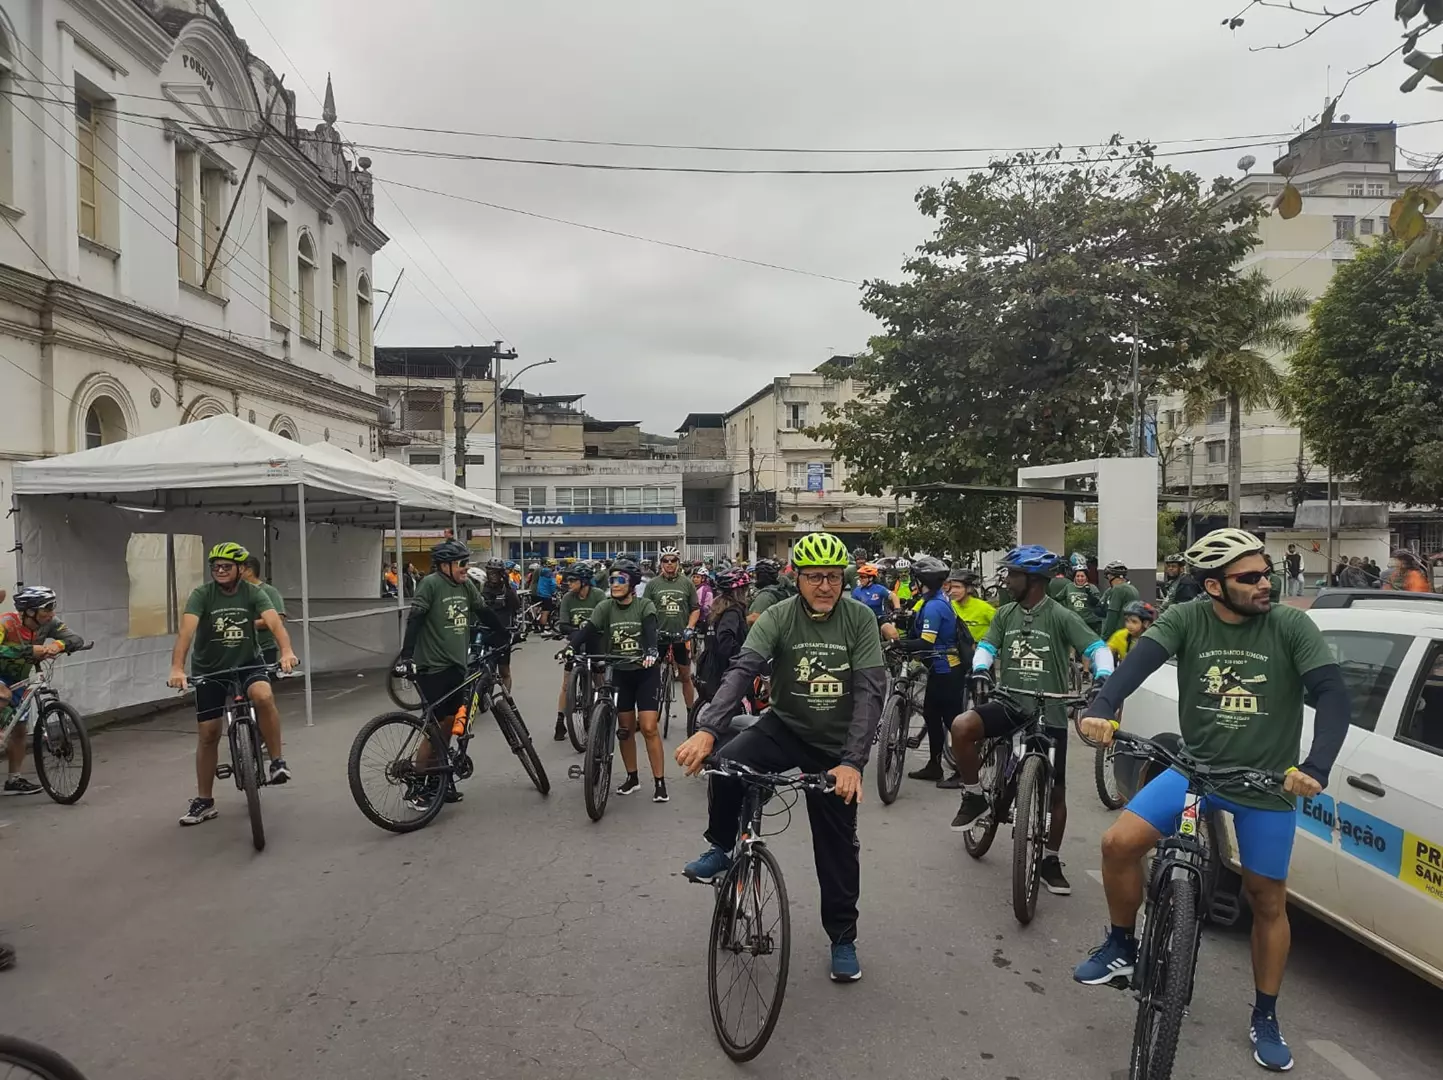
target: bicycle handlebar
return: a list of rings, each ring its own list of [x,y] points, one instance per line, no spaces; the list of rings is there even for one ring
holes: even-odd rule
[[[203,674],[185,674],[186,685],[178,689],[182,692],[195,686],[208,683],[222,683],[235,686],[240,681],[238,677],[253,672],[263,672],[268,675],[275,675],[281,677],[290,677],[300,673],[296,668],[290,673],[283,673],[279,664],[262,664],[248,665],[213,673]]]
[[[765,773],[735,761],[712,755],[704,760],[701,774],[705,776],[717,775],[739,780],[745,783],[772,788],[794,787],[827,792],[831,792],[835,785],[835,778],[828,773],[800,774],[796,775]]]
[[[1118,754],[1157,762],[1178,770],[1190,779],[1216,789],[1226,786],[1240,784],[1281,796],[1285,774],[1244,766],[1215,766],[1197,761],[1184,747],[1174,751],[1155,740],[1119,731],[1115,733],[1113,743]]]

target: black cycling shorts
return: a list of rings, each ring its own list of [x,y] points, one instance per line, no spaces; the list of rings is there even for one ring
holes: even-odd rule
[[[555,611],[558,605],[556,597],[554,594],[551,596],[540,598],[538,602],[542,610],[548,612]]]
[[[207,681],[194,686],[197,719],[200,723],[218,719],[223,715],[225,707],[228,702],[233,686],[219,681]],[[245,672],[236,679],[243,693],[249,696],[249,688],[256,683],[269,682],[265,670],[258,669]]]
[[[417,672],[414,681],[420,693],[424,707],[431,707],[437,717],[452,717],[466,702],[470,687],[467,681],[467,669],[454,666],[427,672]]]
[[[982,719],[984,735],[989,738],[1004,738],[1030,723],[1031,716],[1011,699],[998,697],[976,707],[976,711]],[[1049,728],[1046,733],[1054,739],[1054,782],[1057,787],[1065,787],[1068,738],[1067,728]]]
[[[670,644],[662,646],[660,650],[660,660],[663,662],[669,659],[684,667],[690,664],[690,653],[689,642],[683,641],[677,641]]]
[[[613,674],[613,680],[617,690],[617,708],[619,713],[642,712],[658,712],[660,699],[660,668],[654,665],[650,668],[616,669]]]

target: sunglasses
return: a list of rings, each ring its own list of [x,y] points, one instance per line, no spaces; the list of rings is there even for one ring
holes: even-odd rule
[[[1253,586],[1258,584],[1268,576],[1268,572],[1264,570],[1258,570],[1240,573],[1223,575],[1228,580],[1233,580],[1245,585]]]
[[[610,576],[609,580],[611,584],[629,584],[630,580],[628,576],[624,574],[619,574]]]
[[[668,564],[679,564],[680,559],[675,557],[663,557],[660,561],[663,565]]]

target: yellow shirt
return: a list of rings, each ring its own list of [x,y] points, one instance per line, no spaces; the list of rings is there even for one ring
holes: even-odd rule
[[[1125,657],[1130,647],[1132,640],[1130,635],[1126,628],[1121,628],[1108,638],[1107,645],[1119,661]]]
[[[997,611],[993,605],[975,596],[970,596],[963,602],[952,601],[952,607],[959,620],[967,626],[974,642],[979,643],[983,640]]]

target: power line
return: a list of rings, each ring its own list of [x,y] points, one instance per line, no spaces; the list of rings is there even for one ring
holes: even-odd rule
[[[263,31],[276,46],[282,56],[291,67],[316,102],[319,108],[324,108],[323,98],[317,94],[302,72],[300,68],[289,55],[277,37],[270,31],[268,26],[249,0],[243,0],[246,6],[257,21]]]

